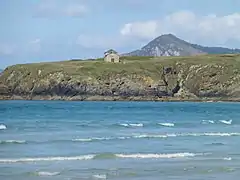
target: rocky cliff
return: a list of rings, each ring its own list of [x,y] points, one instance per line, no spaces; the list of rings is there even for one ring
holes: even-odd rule
[[[142,58],[138,57],[122,57],[122,63],[106,63],[102,61],[67,61],[51,63],[41,63],[9,66],[0,76],[0,99],[50,99],[73,100],[167,100],[232,100],[236,101],[240,100],[240,55],[202,55],[193,57],[157,57],[159,58],[146,57]]]

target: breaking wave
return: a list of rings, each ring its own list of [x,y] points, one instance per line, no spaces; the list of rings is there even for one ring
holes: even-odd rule
[[[67,161],[78,160],[89,160],[94,158],[94,155],[83,155],[83,156],[67,157],[45,157],[35,158],[37,157],[30,158],[26,158],[10,159],[0,159],[0,163],[11,163],[26,162],[30,162],[47,161],[65,161],[69,160]]]
[[[27,142],[24,140],[0,140],[0,144],[24,144]]]
[[[46,157],[36,158],[38,157],[29,158],[9,159],[0,159],[0,163],[22,163],[44,161],[72,161],[83,160],[108,159],[122,158],[139,159],[164,159],[179,158],[190,157],[194,157],[198,155],[204,155],[202,154],[197,154],[191,153],[185,152],[187,153],[181,153],[161,154],[143,154],[139,153],[135,154],[110,154],[112,153],[107,154],[87,155],[78,156],[70,157]],[[41,172],[41,173],[46,175],[51,173],[47,172]]]
[[[41,171],[43,172],[37,172],[37,175],[40,176],[55,176],[60,174],[60,172],[47,172]]]
[[[231,125],[232,124],[232,120],[227,120],[229,121],[225,120],[219,120],[220,122],[227,125]]]
[[[6,125],[2,124],[0,124],[0,130],[6,130],[7,129]]]
[[[145,126],[141,123],[123,123],[121,124],[120,125],[120,126],[127,127],[141,127]]]
[[[169,127],[174,127],[176,125],[173,123],[158,123],[159,125]]]
[[[177,158],[192,157],[193,157],[197,155],[193,153],[174,153],[172,154],[116,154],[116,157],[125,158],[135,158],[140,159],[138,158],[145,159],[151,159],[166,158]]]
[[[107,179],[107,175],[103,174],[99,174],[97,175],[93,175],[94,178],[99,179]]]
[[[0,140],[0,145],[15,144],[15,145],[19,144],[44,143],[52,143],[63,142],[67,142],[71,141],[77,143],[89,143],[107,141],[114,141],[118,140],[120,141],[132,139],[160,139],[169,138],[188,137],[195,137],[208,136],[223,137],[240,136],[240,133],[236,132],[234,133],[214,132],[206,132],[202,133],[179,133],[159,134],[153,134],[149,133],[141,134],[132,134],[128,136],[107,137],[96,137],[82,138],[78,138],[67,140],[51,140],[44,142],[20,140]],[[221,145],[223,144],[216,143],[211,144],[214,145]]]
[[[125,137],[101,137],[97,138],[99,137],[87,138],[73,139],[71,140],[74,142],[87,142],[102,141],[117,140],[122,140],[129,139],[132,137],[127,137],[127,136]]]
[[[230,157],[225,157],[227,158],[223,158],[223,160],[227,161],[231,161],[233,159]]]
[[[202,123],[205,124],[215,124],[215,121],[213,120],[202,120]]]
[[[136,134],[131,136],[113,137],[97,137],[82,139],[72,139],[72,141],[77,142],[88,142],[101,141],[118,140],[136,139],[153,138],[165,138],[182,137],[192,137],[209,136],[227,137],[234,136],[240,136],[240,133],[232,133],[214,132],[207,132],[203,133],[181,133],[163,134]]]

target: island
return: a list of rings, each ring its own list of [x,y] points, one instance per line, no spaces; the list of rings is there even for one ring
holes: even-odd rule
[[[240,101],[240,54],[225,54],[213,55],[199,54],[201,55],[168,57],[166,56],[160,57],[122,56],[116,61],[106,58],[86,60],[78,60],[76,59],[56,62],[52,62],[25,64],[20,64],[7,67],[0,75],[0,100],[55,100],[88,101],[211,101]],[[105,56],[109,55],[108,52]]]

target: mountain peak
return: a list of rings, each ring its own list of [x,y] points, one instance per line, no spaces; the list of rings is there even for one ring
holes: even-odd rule
[[[141,50],[134,51],[128,54],[128,55],[133,56],[183,56],[199,54],[203,54],[203,52],[192,47],[191,46],[190,44],[176,37],[175,35],[171,34],[164,34],[156,38],[150,42],[145,46],[141,48]]]
[[[219,52],[218,54],[239,53],[240,53],[239,49],[233,51],[232,49],[224,48],[210,47],[206,47],[194,44],[192,44],[183,40],[179,38],[173,34],[169,33],[170,34],[164,34],[156,38],[140,49],[134,51],[124,55],[127,56],[188,56],[204,54],[216,54],[214,53]]]

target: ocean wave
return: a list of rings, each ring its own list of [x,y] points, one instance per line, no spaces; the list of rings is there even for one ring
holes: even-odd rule
[[[96,138],[98,137],[94,137],[92,138],[84,138],[76,139],[72,139],[72,141],[79,142],[77,141],[82,142],[86,142],[101,141],[105,141],[114,139],[116,138],[108,137],[104,137]]]
[[[191,137],[208,136],[217,136],[222,137],[227,136],[225,137],[230,136],[240,136],[240,133],[228,133],[212,132],[208,132],[204,133],[181,133],[165,134],[143,134],[131,136],[134,138],[162,138],[179,137]]]
[[[0,144],[24,144],[27,142],[24,140],[0,140]]]
[[[151,134],[143,134],[139,135],[135,135],[130,138],[138,138],[136,139],[143,138],[167,138],[168,136],[169,135],[164,135],[158,134],[160,135],[156,134],[157,135]]]
[[[232,133],[214,132],[206,132],[204,133],[181,133],[163,134],[137,134],[129,136],[111,137],[99,137],[89,138],[83,139],[85,138],[76,139],[72,139],[73,142],[88,142],[101,141],[118,140],[136,139],[142,139],[147,138],[145,139],[158,138],[166,138],[183,137],[193,137],[210,136],[226,137],[235,136],[240,136],[240,133]],[[213,145],[215,145],[214,143]]]
[[[205,124],[215,124],[215,121],[213,120],[202,120],[202,123]]]
[[[132,154],[114,154],[108,153],[110,154],[104,154],[90,155],[92,154],[79,156],[69,157],[46,157],[36,158],[38,157],[29,158],[9,159],[0,159],[0,163],[22,163],[44,161],[65,161],[90,160],[94,160],[99,159],[97,160],[106,159],[126,158],[133,159],[164,159],[179,158],[190,157],[194,157],[197,155],[204,155],[202,154],[197,154],[185,152],[186,153],[179,153],[159,154],[144,154],[140,153]],[[45,171],[43,174],[47,174]]]
[[[169,127],[174,127],[176,125],[173,123],[158,123],[159,125]]]
[[[84,138],[80,138],[61,140],[50,140],[45,142],[37,141],[16,140],[0,140],[0,145],[9,144],[23,144],[40,143],[44,143],[67,142],[71,141],[77,143],[90,143],[106,141],[114,141],[118,140],[121,141],[133,139],[161,139],[172,138],[191,137],[200,137],[202,136],[209,137],[213,136],[218,137],[223,137],[240,136],[240,132],[234,132],[230,133],[222,132],[204,132],[202,133],[176,133],[156,134],[146,133],[140,134],[142,133],[136,133],[129,135],[124,136],[108,137],[94,137]],[[209,145],[223,145],[225,144],[219,143],[213,143]]]
[[[38,174],[36,175],[41,176],[55,176],[60,174],[60,172],[46,172],[42,171],[41,173],[41,171],[36,173]]]
[[[6,130],[7,128],[7,126],[3,124],[0,124],[0,130]]]
[[[220,146],[224,146],[226,144],[222,143],[216,143],[218,142],[209,144],[207,145]]]
[[[120,126],[127,127],[142,127],[145,125],[141,123],[123,123],[121,124],[120,125]]]
[[[23,162],[22,163],[30,162],[47,161],[65,161],[82,160],[90,160],[94,158],[96,156],[94,155],[85,155],[81,156],[67,157],[39,157],[27,158],[11,159],[0,159],[0,163],[19,163]]]
[[[193,157],[197,155],[193,153],[174,153],[172,154],[116,154],[116,157],[125,158],[143,159],[152,159],[167,158],[178,158],[189,157]]]
[[[97,175],[93,175],[93,178],[100,179],[107,179],[107,176],[104,174],[99,174]]]
[[[219,122],[220,122],[227,125],[231,125],[232,124],[232,120],[219,120]]]
[[[227,158],[223,158],[223,160],[227,161],[231,161],[233,159],[230,157],[225,157]]]

